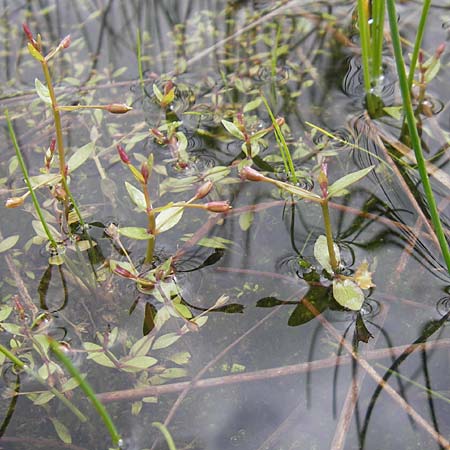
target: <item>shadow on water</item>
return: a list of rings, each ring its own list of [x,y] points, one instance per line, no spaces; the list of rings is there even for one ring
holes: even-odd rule
[[[50,356],[45,334],[64,342],[74,365],[87,377],[119,427],[127,450],[168,448],[150,423],[158,421],[168,426],[178,449],[241,450],[297,449],[370,450],[447,448],[444,439],[450,435],[448,360],[449,281],[430,230],[422,187],[397,137],[401,132],[395,109],[399,95],[393,63],[387,47],[381,96],[388,112],[374,121],[366,115],[360,55],[351,2],[161,0],[124,2],[84,0],[80,2],[2,2],[0,23],[1,63],[0,107],[9,108],[28,167],[37,175],[52,136],[50,116],[34,93],[35,62],[22,51],[26,44],[19,25],[25,20],[46,42],[56,42],[70,32],[73,45],[52,67],[58,96],[66,105],[108,103],[117,97],[134,106],[132,112],[119,119],[94,112],[62,115],[69,156],[91,141],[91,155],[69,180],[87,220],[87,230],[75,229],[62,266],[47,265],[46,248],[31,224],[32,207],[2,211],[0,245],[4,236],[21,235],[20,243],[7,253],[1,270],[0,341],[90,418],[83,424],[29,375],[1,358],[0,444],[8,449],[43,448],[91,449],[109,448],[109,437],[74,382]],[[311,202],[297,201],[266,184],[245,182],[236,175],[248,149],[223,128],[222,119],[232,121],[240,112],[250,135],[273,125],[260,97],[266,96],[275,115],[284,118],[288,127],[283,129],[303,189],[319,191],[314,179],[321,153],[326,155],[330,180],[372,164],[377,168],[346,195],[330,202],[334,234],[343,262],[342,276],[353,277],[366,259],[374,278],[360,312],[347,311],[333,299],[333,279],[315,259],[314,244],[324,229],[320,208]],[[150,152],[155,156],[151,197],[161,204],[184,201],[207,179],[215,182],[208,201],[230,200],[233,210],[225,215],[186,210],[178,226],[158,236],[154,266],[144,264],[145,242],[116,235],[114,227],[145,227],[147,219],[129,199],[129,172],[116,155],[115,144],[120,142],[136,164],[146,161]],[[433,181],[445,226],[449,225],[446,188],[449,104],[445,54],[440,74],[428,89],[432,108],[420,118],[424,147],[437,175]],[[255,145],[254,167],[276,180],[288,179],[272,132]],[[2,199],[21,193],[23,182],[11,150],[0,152],[0,194]],[[158,266],[157,289],[151,291],[127,278],[114,275],[114,264],[143,277]],[[445,37],[440,6],[433,5],[425,48]],[[398,5],[405,39],[413,41],[419,8]],[[58,227],[58,204],[42,191],[37,192],[53,227]],[[173,103],[163,108],[157,94],[175,87]],[[137,60],[137,33],[141,42],[141,69]],[[84,252],[87,231],[95,246]],[[10,142],[4,126],[0,130],[3,142]]]

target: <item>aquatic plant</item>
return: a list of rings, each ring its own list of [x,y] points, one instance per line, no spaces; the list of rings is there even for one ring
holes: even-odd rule
[[[327,163],[323,161],[317,178],[321,192],[321,196],[315,193],[288,183],[266,177],[251,167],[244,167],[240,173],[242,179],[253,181],[270,183],[282,190],[302,199],[316,203],[321,206],[325,235],[319,236],[314,246],[314,255],[321,266],[333,279],[333,295],[336,301],[346,308],[358,311],[362,306],[364,299],[363,289],[367,289],[373,286],[366,261],[359,267],[353,277],[341,275],[341,261],[338,248],[334,242],[329,211],[329,202],[331,198],[346,195],[348,187],[365,177],[375,167],[373,166],[345,175],[329,186],[327,171]]]

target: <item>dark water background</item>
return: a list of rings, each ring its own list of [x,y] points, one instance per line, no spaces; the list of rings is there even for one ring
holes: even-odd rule
[[[188,138],[188,152],[196,161],[182,174],[168,164],[168,175],[156,174],[153,190],[156,197],[165,178],[193,175],[218,165],[227,167],[238,157],[241,145],[218,138],[223,109],[215,108],[214,97],[230,82],[233,103],[246,103],[257,96],[251,89],[263,89],[277,115],[284,116],[291,130],[290,141],[305,152],[327,139],[311,133],[308,121],[372,152],[366,153],[331,141],[326,148],[334,152],[329,168],[332,179],[372,163],[385,156],[369,139],[363,111],[363,91],[357,38],[352,28],[353,2],[289,2],[294,7],[271,14],[272,2],[178,1],[54,1],[3,2],[0,8],[0,107],[9,109],[30,171],[36,175],[52,133],[49,113],[34,93],[34,79],[41,76],[37,63],[27,54],[21,28],[23,20],[42,34],[44,43],[56,43],[70,32],[73,45],[53,64],[60,104],[126,102],[135,108],[126,116],[115,117],[87,112],[62,115],[66,142],[71,152],[96,136],[97,163],[92,157],[73,176],[72,189],[90,223],[102,257],[121,259],[103,233],[102,225],[145,226],[145,216],[133,210],[123,184],[131,178],[116,156],[115,143],[120,139],[131,154],[153,155],[161,166],[168,152],[146,136],[134,144],[133,137],[155,126],[162,116],[154,101],[150,81],[170,72],[180,89],[174,106]],[[223,293],[236,305],[235,313],[211,312],[207,324],[197,333],[189,333],[157,356],[162,361],[174,352],[188,351],[187,376],[170,382],[189,380],[232,343],[231,347],[201,377],[219,377],[304,363],[347,353],[317,319],[296,327],[291,315],[309,288],[299,259],[313,261],[313,243],[324,227],[317,207],[311,204],[284,205],[277,191],[254,183],[239,183],[234,169],[234,183],[217,185],[213,199],[229,199],[235,210],[248,205],[275,202],[271,207],[256,213],[250,229],[242,230],[238,213],[218,222],[208,233],[232,241],[225,251],[202,247],[190,248],[177,265],[177,281],[185,301],[197,308],[210,308]],[[284,449],[439,449],[439,445],[385,393],[373,398],[377,383],[347,361],[336,370],[334,366],[294,374],[189,391],[168,425],[178,449],[241,450]],[[411,233],[387,223],[366,218],[358,222],[355,208],[415,228],[419,216],[410,199],[388,169],[380,168],[337,202],[348,209],[332,209],[333,227],[346,263],[353,269],[366,258],[373,266],[375,286],[363,308],[363,317],[374,338],[369,344],[359,343],[359,351],[390,348],[428,340],[442,340],[441,349],[413,352],[396,369],[404,378],[393,375],[389,381],[442,436],[450,437],[448,328],[440,322],[448,310],[448,277],[439,257],[439,250],[418,225]],[[119,353],[141,336],[145,301],[130,283],[114,278],[90,285],[90,267],[73,257],[72,266],[64,266],[66,294],[55,267],[45,300],[39,293],[42,278],[48,271],[45,248],[32,244],[31,208],[29,200],[24,208],[1,211],[1,235],[21,234],[20,240],[11,253],[37,307],[53,311],[48,331],[80,350],[84,341],[96,342],[96,332],[105,333],[117,326],[121,336],[114,350]],[[108,448],[109,437],[87,402],[77,390],[73,399],[91,419],[82,425],[55,400],[43,406],[34,406],[27,396],[21,394],[0,440],[1,448]],[[155,403],[133,404],[131,400],[107,404],[128,449],[166,448],[150,422],[165,420],[179,394],[162,394]],[[428,155],[444,173],[448,173],[446,152],[450,139],[449,52],[443,54],[441,71],[427,90],[435,113],[424,119],[423,139]],[[99,366],[74,351],[74,361],[99,393],[151,384],[142,374],[130,374]],[[19,169],[14,169],[14,153],[2,119],[0,163],[0,192],[4,200],[23,185]],[[207,215],[188,212],[180,225],[159,237],[156,254],[163,260],[182,246],[181,236],[194,232],[207,221]],[[423,46],[431,55],[439,43],[449,40],[450,9],[444,2],[433,2]],[[399,6],[400,26],[404,39],[414,41],[421,3],[408,1]],[[323,314],[342,336],[353,337],[356,315],[329,307]],[[400,104],[394,68],[388,47],[382,95],[387,107]],[[339,432],[346,428],[342,412],[351,395],[352,380],[361,380],[361,391],[342,446],[337,443]],[[10,366],[2,364],[0,420],[6,416],[11,399],[6,388],[16,379]],[[136,29],[142,33],[146,90],[139,86],[136,56]],[[6,304],[16,292],[10,271],[2,262],[1,301]],[[276,73],[271,73],[270,54],[278,25],[287,51],[277,59]],[[71,432],[73,444],[65,447],[58,439],[51,418],[58,418]],[[386,351],[383,359],[369,361],[382,377],[395,358]],[[399,135],[393,120],[384,118],[377,122],[384,131]],[[445,222],[446,185],[435,183]],[[41,388],[21,374],[20,393]],[[133,258],[144,253],[142,242],[128,244]],[[186,193],[164,193],[162,201],[186,199]],[[270,13],[271,18],[241,34],[245,26]],[[262,157],[277,153],[275,140],[271,137]],[[192,272],[212,255],[217,255],[217,263]],[[267,309],[267,298],[292,302]],[[263,125],[271,122],[262,106],[256,111]],[[0,341],[7,346],[13,336],[1,331]],[[304,168],[307,174],[316,161],[305,157]],[[428,397],[424,385],[446,398]],[[137,299],[139,304],[131,315],[128,311]],[[199,128],[210,131],[211,136],[195,132]],[[237,37],[226,44],[222,41],[235,33]],[[201,116],[185,113],[192,110],[203,111]],[[435,333],[426,333],[436,324]]]

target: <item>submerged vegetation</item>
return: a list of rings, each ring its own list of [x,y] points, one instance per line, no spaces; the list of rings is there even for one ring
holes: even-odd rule
[[[450,133],[446,120],[450,98],[434,99],[434,92],[448,90],[448,58],[443,44],[431,49],[424,37],[429,21],[437,18],[428,0],[411,17],[397,4],[409,34],[400,37],[394,0],[333,3],[223,1],[220,10],[201,9],[200,2],[132,2],[110,7],[123,18],[110,23],[109,11],[88,0],[67,7],[76,20],[51,26],[61,12],[57,4],[22,15],[23,26],[10,17],[10,6],[6,7],[2,26],[6,60],[14,59],[18,71],[14,77],[7,62],[0,100],[4,117],[4,151],[0,160],[0,191],[4,197],[0,239],[0,251],[6,263],[1,284],[0,323],[0,366],[3,376],[0,440],[19,449],[29,445],[68,448],[192,449],[301,448],[449,448],[450,426],[441,420],[434,402],[448,403],[448,380],[439,379],[440,391],[433,387],[428,360],[439,348],[448,351],[449,277],[447,152]],[[408,419],[391,427],[387,416],[371,420],[383,389]],[[326,425],[321,436],[291,427],[308,407]],[[313,373],[334,366],[332,389],[323,381],[313,384]],[[421,363],[406,375],[402,363],[420,350]],[[90,40],[88,25],[101,23],[97,51]],[[376,383],[372,397],[361,389],[366,374]],[[426,402],[412,402],[408,391],[426,392]],[[25,429],[38,418],[53,429]],[[107,33],[111,54],[104,63],[103,33]],[[391,357],[390,368],[373,361]],[[68,27],[72,35],[54,38]],[[339,379],[340,366],[352,366]],[[233,389],[232,401],[220,390]],[[331,414],[321,408],[330,398]],[[293,391],[302,399],[292,404]],[[321,411],[311,404],[313,393]],[[24,426],[13,421],[20,413]],[[175,403],[167,396],[178,392]],[[398,390],[388,382],[395,377]]]

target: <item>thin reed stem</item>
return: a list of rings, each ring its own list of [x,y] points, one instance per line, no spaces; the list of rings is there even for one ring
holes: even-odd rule
[[[403,58],[400,38],[397,21],[397,15],[394,0],[387,0],[387,7],[391,31],[392,41],[403,102],[403,106],[405,113],[409,131],[411,142],[415,155],[417,161],[418,169],[422,182],[425,195],[428,203],[430,216],[441,250],[449,275],[450,273],[450,251],[449,247],[440,218],[436,202],[426,168],[426,163],[423,155],[421,143],[416,124],[404,62]]]
[[[63,364],[72,377],[74,377],[79,384],[80,387],[89,399],[102,419],[111,437],[112,441],[115,446],[120,446],[121,438],[113,422],[104,405],[97,398],[92,388],[87,381],[81,374],[68,357],[61,351],[59,343],[48,337],[49,344],[59,361]]]
[[[17,141],[14,129],[10,120],[8,110],[5,110],[5,116],[9,132],[16,154],[18,161],[20,166],[27,186],[32,199],[33,204],[40,221],[49,241],[52,248],[57,249],[57,243],[50,230],[44,217],[43,213],[41,209],[29,177],[28,171],[26,166],[20,149]]]
[[[422,42],[429,11],[431,3],[431,0],[424,0],[420,21],[418,27],[412,56],[411,58],[410,69],[408,77],[408,85],[410,92],[413,84],[414,74],[418,59],[418,57]]]

